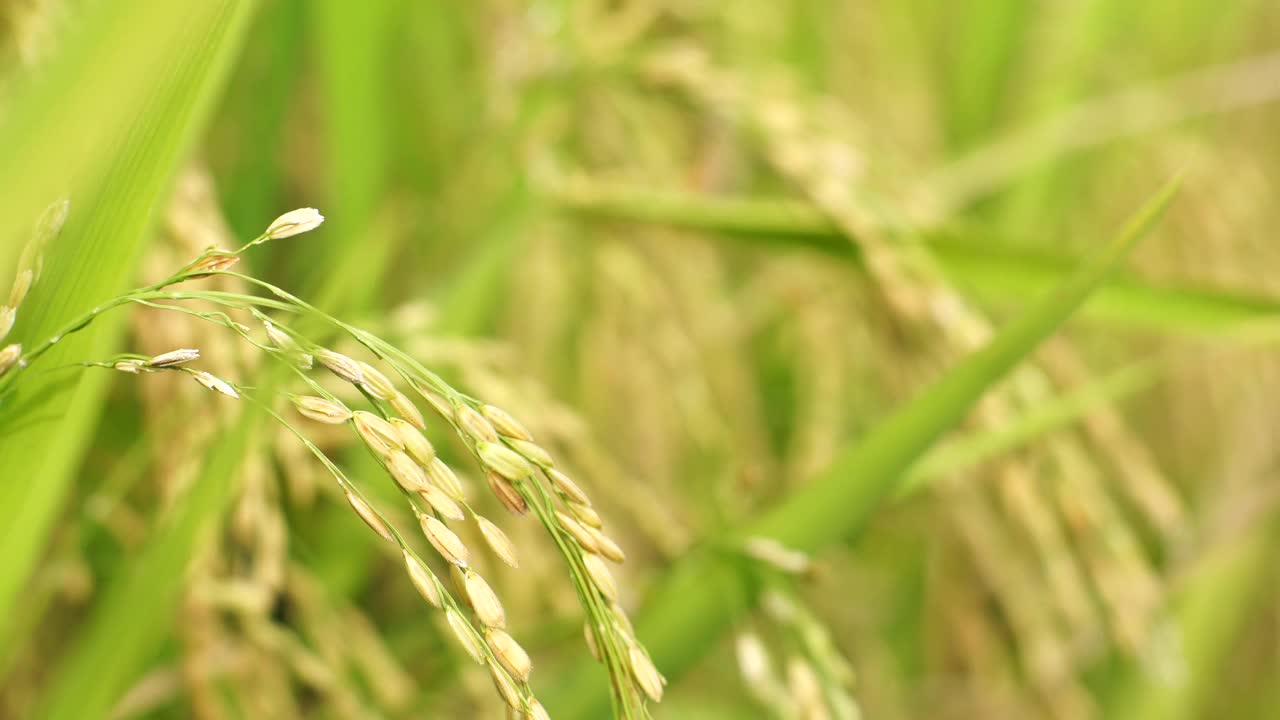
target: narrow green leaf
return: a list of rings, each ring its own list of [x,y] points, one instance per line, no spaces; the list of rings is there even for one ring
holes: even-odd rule
[[[899,488],[909,467],[947,430],[958,424],[982,395],[1062,325],[1081,304],[1103,282],[1160,217],[1179,185],[1174,181],[1138,213],[1100,255],[1018,319],[1002,329],[989,344],[967,358],[874,429],[861,443],[844,452],[833,465],[808,485],[726,539],[722,536],[717,546],[741,537],[760,536],[775,538],[787,546],[805,552],[816,552],[863,527],[876,508]],[[690,668],[755,600],[751,582],[711,546],[692,551],[672,569],[666,580],[654,591],[640,617],[638,632],[659,668],[672,680]],[[552,714],[562,717],[597,717],[607,702],[603,683],[591,683],[591,669],[569,676],[563,695],[553,696]]]
[[[900,496],[904,497],[924,488],[928,482],[950,473],[958,473],[1022,447],[1047,434],[1078,421],[1100,405],[1111,404],[1123,397],[1151,387],[1160,376],[1165,364],[1159,360],[1151,360],[1128,366],[1099,378],[1071,392],[1060,395],[1001,426],[962,436],[937,447],[912,467],[898,491]]]
[[[53,720],[108,717],[112,707],[172,631],[174,615],[186,578],[185,571],[201,539],[205,537],[231,500],[234,477],[246,450],[263,422],[263,414],[251,411],[239,417],[209,454],[208,461],[188,494],[175,504],[173,513],[162,520],[138,557],[131,560],[120,577],[114,579],[102,596],[97,599],[91,616],[71,655],[62,663],[44,698],[44,706],[33,716]]]
[[[136,0],[89,5],[95,12],[79,19],[86,24],[101,22],[118,35],[71,38],[65,59],[55,62],[52,79],[77,78],[76,83],[51,85],[63,95],[35,93],[24,101],[47,103],[43,113],[23,107],[18,115],[46,118],[63,136],[24,123],[0,127],[0,146],[13,150],[22,162],[42,163],[45,157],[22,144],[30,142],[67,164],[58,169],[72,178],[97,173],[96,162],[107,157],[99,182],[73,185],[70,219],[60,240],[48,249],[45,275],[23,307],[28,311],[14,334],[25,341],[46,338],[67,322],[126,287],[150,223],[165,195],[175,170],[208,115],[253,3],[248,0],[202,0],[182,3]],[[103,374],[40,374],[32,370],[0,414],[0,462],[6,482],[0,484],[0,544],[6,560],[0,566],[0,646],[10,647],[12,608],[43,549],[95,421],[108,377]],[[39,361],[48,367],[107,354],[116,340],[119,318],[108,318],[66,338]],[[106,150],[94,148],[84,157],[65,157],[58,145],[82,131],[101,141]],[[0,197],[25,183],[21,168],[0,163]],[[118,89],[120,100],[104,100],[100,115],[81,104]],[[103,135],[99,122],[118,135]]]
[[[1220,685],[1221,671],[1249,618],[1266,600],[1275,580],[1274,555],[1280,528],[1273,522],[1252,528],[1247,534],[1220,547],[1201,560],[1174,596],[1170,627],[1155,629],[1162,633],[1143,662],[1126,666],[1119,687],[1105,717],[1120,720],[1190,720],[1203,717]]]
[[[816,251],[854,263],[862,263],[857,248],[837,230],[823,214],[805,203],[772,199],[719,198],[635,187],[594,183],[589,186],[565,186],[552,189],[551,196],[561,207],[592,218],[638,221],[708,232],[736,241],[783,249]],[[1080,312],[1084,318],[1111,326],[1168,333],[1199,335],[1237,329],[1247,324],[1280,318],[1280,300],[1181,285],[1157,285],[1120,273],[1099,288]],[[957,238],[955,231],[937,230],[926,233],[929,249],[949,279],[981,301],[995,306],[1024,303],[1027,298],[1061,283],[1075,268],[1075,261],[994,241],[978,243]]]
[[[369,302],[380,285],[371,281],[387,263],[396,236],[382,223],[375,222],[388,184],[391,155],[389,144],[390,80],[395,77],[386,40],[400,10],[399,2],[351,2],[347,0],[321,0],[308,5],[315,21],[315,38],[319,49],[324,107],[324,141],[327,183],[325,209],[330,219],[326,234],[311,248],[319,262],[307,266],[309,283],[323,282],[326,287],[322,300],[326,305],[349,304],[359,307]]]

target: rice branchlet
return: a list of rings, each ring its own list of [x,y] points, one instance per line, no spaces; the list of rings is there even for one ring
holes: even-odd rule
[[[487,667],[498,693],[512,710],[528,719],[548,716],[527,685],[533,661],[506,629],[507,612],[495,588],[470,565],[471,550],[446,522],[473,519],[486,546],[511,568],[518,565],[515,543],[495,522],[476,513],[467,502],[465,486],[425,434],[427,419],[400,387],[412,388],[453,429],[484,475],[496,500],[515,515],[534,514],[563,559],[592,631],[592,644],[611,674],[615,699],[627,719],[649,717],[638,693],[659,699],[663,680],[639,644],[618,602],[621,592],[605,561],[622,562],[626,555],[601,529],[602,521],[583,489],[556,468],[552,455],[511,414],[463,395],[407,354],[373,334],[340,321],[278,287],[231,269],[248,247],[312,230],[324,220],[315,210],[305,209],[282,215],[261,235],[234,251],[211,248],[166,280],[131,291],[94,308],[27,353],[16,343],[0,351],[0,371],[26,367],[67,334],[78,331],[112,308],[134,303],[184,313],[227,329],[287,367],[306,388],[301,395],[286,391],[269,398],[204,370],[186,366],[200,358],[197,350],[183,349],[152,357],[128,355],[85,365],[110,368],[138,376],[162,372],[183,372],[209,390],[257,405],[294,436],[331,474],[353,512],[375,535],[398,546],[409,583],[433,607],[440,610],[468,656]],[[449,567],[457,588],[452,593],[386,517],[309,436],[273,409],[284,401],[306,419],[328,425],[348,423],[396,483],[428,543]],[[305,317],[356,342],[373,357],[357,360],[346,346],[325,340],[325,346],[267,315]],[[315,362],[359,391],[370,405],[364,410],[344,394],[342,401],[308,373]],[[183,282],[218,276],[231,277],[259,290],[263,295],[217,290],[169,289]],[[267,340],[258,339],[229,313],[246,313],[262,324]],[[190,300],[212,303],[220,312],[197,311],[181,305]],[[0,311],[0,323],[12,325],[16,303]]]

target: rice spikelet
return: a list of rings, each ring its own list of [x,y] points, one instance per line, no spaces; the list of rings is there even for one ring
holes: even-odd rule
[[[414,556],[406,550],[403,554],[406,570],[415,588],[424,599],[438,609],[442,607],[441,596],[435,579],[427,568]]]
[[[467,623],[465,619],[452,608],[447,608],[445,612],[447,622],[468,655],[477,663],[484,664],[486,659],[481,641]]]
[[[355,385],[361,385],[365,382],[360,364],[355,360],[347,356],[325,348],[319,348],[314,355],[315,359],[336,376]]]
[[[465,516],[462,508],[439,488],[426,482],[424,473],[424,484],[415,492],[438,513],[447,519],[456,520],[462,520]]]
[[[454,500],[460,502],[466,502],[465,489],[462,483],[450,467],[438,456],[425,466],[429,481]]]
[[[421,515],[420,522],[423,532],[431,544],[446,561],[459,566],[465,566],[469,558],[469,553],[464,543],[450,529],[437,519],[428,515]]]
[[[493,471],[486,471],[486,479],[491,491],[504,507],[514,515],[521,516],[528,514],[528,506],[526,501],[510,481]]]
[[[364,386],[376,399],[387,401],[398,392],[390,379],[380,371],[369,364],[362,361],[357,361]]]
[[[298,413],[309,419],[328,424],[342,424],[352,418],[352,412],[339,402],[315,396],[298,396],[291,399]]]
[[[513,568],[518,567],[514,544],[500,527],[485,517],[476,516],[475,520],[480,529],[481,533],[490,549],[504,562]]]
[[[506,620],[504,607],[488,583],[477,573],[468,569],[464,571],[464,585],[467,596],[478,620],[487,628],[505,628]]]
[[[615,603],[618,599],[618,588],[615,580],[602,557],[593,553],[583,553],[583,559],[584,565],[593,584],[605,598]]]
[[[509,480],[520,480],[529,476],[532,470],[527,461],[517,453],[503,445],[497,443],[480,441],[476,443],[476,450],[481,460],[486,466]]]
[[[490,443],[496,443],[499,439],[492,424],[479,413],[468,405],[459,405],[455,413],[456,422],[470,437],[478,442],[483,441]]]
[[[359,517],[373,530],[386,541],[394,541],[393,535],[369,504],[349,490],[344,493],[348,502]]]
[[[420,430],[401,418],[393,418],[388,421],[396,432],[405,450],[418,463],[426,469],[436,458],[435,449],[428,439],[422,434]]]
[[[480,412],[491,424],[498,434],[510,439],[526,441],[532,441],[533,437],[525,427],[504,410],[492,405],[483,405]]]
[[[397,391],[392,394],[388,401],[394,412],[417,429],[422,430],[426,428],[425,420],[421,412],[407,396]]]
[[[525,682],[529,679],[532,668],[532,663],[528,654],[506,631],[499,628],[490,628],[485,631],[486,640],[498,661],[511,675]]]
[[[418,493],[428,486],[426,473],[402,450],[394,449],[384,458],[387,470],[401,487],[406,491],[412,493]]]
[[[404,450],[400,435],[392,425],[380,417],[365,411],[355,411],[352,415],[352,420],[357,431],[368,447],[380,456],[386,456],[394,450]]]
[[[628,657],[633,675],[641,689],[655,702],[661,701],[663,694],[665,681],[644,651],[634,644],[630,644],[628,648]]]

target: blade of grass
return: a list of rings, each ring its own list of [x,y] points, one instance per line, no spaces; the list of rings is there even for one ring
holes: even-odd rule
[[[393,249],[394,234],[375,231],[385,225],[374,222],[385,196],[391,160],[387,111],[391,106],[387,82],[396,75],[389,64],[388,31],[400,10],[400,4],[388,2],[359,3],[346,0],[326,0],[309,4],[315,20],[315,38],[323,79],[324,148],[326,163],[326,206],[331,223],[321,245],[313,248],[322,262],[308,266],[309,272],[342,270],[325,274],[327,300],[360,308],[373,297],[380,285],[374,281]]]
[[[1280,53],[1272,52],[1229,64],[1207,67],[1146,85],[1086,100],[1037,122],[995,138],[990,144],[979,146],[920,179],[908,196],[928,201],[936,217],[948,217],[1004,189],[1028,173],[1079,152],[1121,140],[1140,137],[1155,130],[1172,127],[1193,118],[1272,103],[1280,98]]]
[[[184,586],[185,571],[201,538],[210,530],[232,498],[233,477],[256,432],[261,428],[263,414],[250,410],[236,419],[216,447],[212,449],[200,477],[193,484],[189,494],[176,503],[172,513],[157,524],[155,532],[142,551],[97,600],[87,626],[69,657],[63,662],[43,698],[44,704],[34,716],[54,720],[108,717],[113,705],[172,631],[171,618]]]
[[[1200,562],[1186,584],[1174,596],[1173,625],[1176,641],[1168,656],[1152,659],[1167,666],[1172,662],[1172,675],[1138,665],[1127,665],[1113,701],[1108,703],[1105,717],[1128,720],[1186,720],[1202,717],[1213,694],[1219,691],[1220,673],[1253,610],[1266,601],[1266,594],[1274,580],[1274,552],[1280,528],[1273,522],[1255,528],[1243,537],[1218,549]]]
[[[19,339],[45,338],[73,317],[124,288],[156,210],[182,157],[203,123],[220,86],[252,2],[248,0],[202,0],[178,4],[159,0],[135,0],[88,6],[95,12],[80,19],[86,24],[103,23],[109,36],[80,38],[55,65],[50,83],[28,99],[44,112],[22,109],[22,123],[0,127],[0,145],[15,150],[17,161],[0,164],[0,207],[7,209],[28,201],[26,168],[34,179],[49,173],[42,167],[49,163],[67,175],[92,174],[108,150],[86,148],[84,156],[67,157],[63,145],[79,146],[80,131],[99,142],[113,154],[101,182],[74,195],[71,216],[62,237],[48,250],[46,275],[26,303],[31,310],[14,331]],[[86,373],[69,382],[62,376],[33,374],[21,387],[18,400],[37,402],[35,417],[2,417],[8,424],[0,434],[0,464],[7,482],[0,483],[0,543],[6,558],[0,566],[0,645],[8,646],[14,603],[42,551],[98,411],[108,378]],[[68,337],[42,359],[50,366],[107,354],[117,336],[118,323],[105,322]],[[51,123],[37,128],[25,123],[34,116]],[[20,163],[40,164],[35,170]]]
[[[750,578],[723,553],[743,537],[768,536],[802,552],[816,552],[861,529],[882,501],[899,489],[909,468],[944,432],[961,422],[976,401],[1062,324],[1112,272],[1161,215],[1178,187],[1173,181],[1142,209],[1093,262],[1076,272],[1051,295],[1034,304],[1028,312],[1002,329],[988,345],[971,355],[879,425],[860,443],[844,451],[831,467],[798,492],[737,531],[720,535],[712,544],[696,549],[676,564],[651,595],[636,627],[657,665],[672,680],[688,670],[756,599]],[[595,667],[568,674],[548,707],[559,717],[599,717],[608,700],[604,682],[591,682],[599,670]]]
[[[954,56],[944,61],[944,80],[943,95],[947,103],[942,113],[949,145],[954,149],[969,147],[988,135],[999,122],[1014,75],[1036,6],[1021,0],[990,0],[981,4],[970,6],[956,6],[952,11],[960,16],[952,18],[959,27],[948,26],[945,31],[950,38],[964,38],[950,45],[954,50]]]
[[[232,72],[231,87],[251,87],[253,92],[229,92],[219,111],[219,119],[206,142],[208,160],[218,182],[218,188],[227,221],[236,237],[250,238],[258,233],[264,220],[274,217],[287,208],[283,192],[289,165],[280,161],[280,147],[288,147],[287,138],[295,115],[294,108],[304,52],[305,26],[296,19],[304,12],[305,0],[278,0],[264,6],[253,23],[237,68]]]
[[[821,213],[804,203],[772,199],[715,198],[685,193],[594,183],[553,188],[548,192],[559,206],[587,217],[644,222],[713,233],[727,239],[770,247],[817,251],[860,265],[858,250]],[[1082,316],[1096,322],[1123,328],[1178,334],[1198,335],[1234,331],[1245,325],[1280,318],[1280,300],[1215,290],[1173,285],[1157,285],[1120,273],[1098,289],[1082,309]],[[1026,299],[1060,283],[1072,272],[1073,260],[990,242],[977,243],[960,239],[951,231],[934,231],[926,236],[932,253],[950,279],[982,301],[995,305],[1024,303]]]
[[[1066,427],[1080,420],[1100,405],[1113,403],[1125,396],[1137,393],[1154,385],[1166,368],[1167,360],[1161,358],[1136,363],[1096,379],[1069,393],[1063,394],[997,428],[963,436],[937,447],[912,467],[898,490],[899,497],[906,497],[926,487],[927,483],[944,475],[963,471],[1027,445],[1046,434]]]

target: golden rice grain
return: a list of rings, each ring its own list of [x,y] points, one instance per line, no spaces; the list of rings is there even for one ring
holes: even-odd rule
[[[19,344],[11,344],[0,350],[0,376],[4,375],[15,365],[16,365],[22,354],[22,346]]]
[[[8,307],[18,308],[26,298],[29,291],[32,286],[34,278],[33,269],[27,268],[18,273],[11,288],[11,291],[8,302]]]
[[[446,526],[437,519],[428,515],[420,515],[420,524],[425,535],[432,545],[445,560],[459,566],[467,565],[469,554],[465,544]]]
[[[485,466],[506,478],[513,481],[525,478],[531,474],[532,469],[525,459],[509,448],[498,443],[479,441],[476,445],[476,451]]]
[[[16,321],[17,312],[15,308],[8,306],[0,306],[0,341],[3,341],[11,330]]]
[[[357,360],[364,386],[373,396],[380,400],[387,401],[398,392],[390,379],[380,371],[367,363]]]
[[[439,488],[426,482],[425,473],[423,473],[424,483],[416,492],[438,513],[445,518],[453,520],[462,520],[465,516],[460,505],[450,498]]]
[[[280,216],[270,224],[264,234],[269,239],[281,239],[307,232],[314,229],[323,223],[325,218],[314,208],[301,208],[286,213]]]
[[[447,622],[468,655],[477,663],[484,664],[486,660],[482,642],[463,617],[450,607],[445,610]]]
[[[405,491],[412,493],[418,493],[428,486],[426,473],[403,450],[392,449],[384,458],[387,471]]]
[[[486,471],[486,479],[491,491],[504,507],[510,512],[518,516],[522,516],[528,513],[528,505],[523,497],[510,481],[493,471]]]
[[[363,384],[364,378],[360,364],[355,360],[343,354],[324,348],[320,348],[315,353],[315,359],[336,376],[350,383],[357,385]]]
[[[504,410],[492,405],[483,405],[480,413],[490,422],[497,433],[507,438],[526,441],[532,441],[532,436],[525,427]]]
[[[489,668],[491,677],[499,694],[510,709],[519,710],[523,707],[521,695],[505,671],[498,667],[490,665]]]
[[[430,482],[440,489],[453,500],[460,502],[466,502],[465,489],[461,481],[449,466],[437,456],[426,467],[427,474]]]
[[[393,450],[404,450],[400,435],[390,423],[380,417],[366,411],[355,411],[352,415],[353,422],[357,431],[366,444],[379,456],[386,456]]]
[[[197,382],[208,389],[238,400],[241,395],[229,383],[205,371],[192,371],[191,374]]]
[[[369,504],[350,490],[346,490],[345,495],[348,502],[359,517],[380,536],[388,541],[394,541],[393,536],[389,529]]]
[[[595,537],[587,531],[587,528],[575,518],[562,511],[556,511],[555,515],[561,527],[568,532],[581,547],[588,552],[598,552],[598,547]]]
[[[528,460],[543,468],[552,468],[554,465],[554,460],[548,451],[535,443],[528,441],[513,439],[508,441],[514,450]]]
[[[527,682],[531,674],[532,664],[528,653],[506,631],[496,628],[490,628],[485,631],[485,638],[494,655],[501,665],[514,677],[522,681]]]
[[[409,551],[404,551],[403,555],[407,573],[416,590],[432,605],[437,608],[441,608],[441,597],[439,588],[434,577],[426,567],[414,556]]]
[[[352,412],[339,402],[315,396],[297,396],[292,399],[296,409],[303,416],[316,421],[329,424],[341,424],[352,418]]]
[[[513,568],[518,566],[514,545],[507,535],[494,523],[488,519],[481,516],[476,516],[476,521],[487,544],[494,553],[507,564]]]
[[[605,598],[615,603],[618,599],[618,588],[615,579],[601,556],[593,553],[583,553],[583,563],[593,584]]]
[[[396,432],[404,448],[415,461],[426,469],[436,458],[435,449],[428,439],[415,427],[401,418],[393,418],[388,421]]]
[[[407,396],[397,391],[392,394],[388,401],[394,412],[417,429],[422,430],[426,428],[425,420],[421,412]]]
[[[665,681],[645,652],[635,644],[630,644],[628,650],[628,657],[633,676],[640,687],[648,696],[656,702],[661,701],[663,694]]]
[[[484,441],[490,443],[496,443],[499,439],[492,424],[479,413],[468,405],[459,405],[455,412],[455,420],[467,435],[477,441]]]
[[[558,489],[568,500],[584,505],[590,505],[590,500],[583,490],[571,479],[562,472],[556,469],[552,469],[547,472],[554,487]]]
[[[602,528],[602,519],[592,506],[580,503],[570,502],[568,506],[573,515],[586,525],[596,528]]]
[[[468,569],[464,573],[464,585],[467,596],[478,620],[487,628],[504,628],[506,623],[505,609],[495,593],[485,579],[477,573]]]

